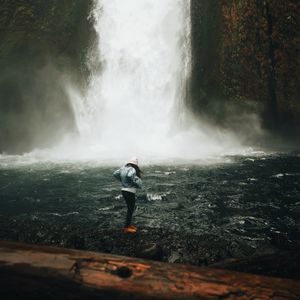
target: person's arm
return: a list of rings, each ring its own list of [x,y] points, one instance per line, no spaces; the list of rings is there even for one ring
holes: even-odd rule
[[[119,169],[115,171],[114,170],[113,175],[116,179],[121,180],[120,171],[120,169]]]
[[[137,176],[135,174],[133,181],[136,187],[142,189],[143,187],[143,183],[141,179]]]
[[[137,188],[138,188],[142,189],[143,185],[142,181],[136,174],[136,172],[134,168],[131,168],[128,173],[128,177],[130,177],[132,181],[134,186]]]

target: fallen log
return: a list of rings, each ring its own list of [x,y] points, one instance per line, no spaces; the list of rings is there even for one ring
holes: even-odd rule
[[[191,266],[156,262],[98,253],[43,246],[39,246],[10,242],[0,242],[0,299],[8,300],[19,299],[73,299],[203,299],[300,299],[300,282],[296,280],[283,279],[253,275],[224,270],[205,268],[199,268]]]

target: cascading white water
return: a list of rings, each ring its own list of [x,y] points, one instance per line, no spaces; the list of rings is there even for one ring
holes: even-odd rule
[[[101,72],[92,79],[91,86],[85,102],[76,113],[78,125],[81,136],[87,145],[95,145],[99,155],[121,156],[140,155],[153,156],[169,153],[168,140],[173,128],[178,125],[173,121],[176,114],[176,109],[184,97],[186,75],[189,55],[188,38],[189,12],[189,0],[99,0],[94,13],[96,21],[95,28],[99,36],[98,50],[101,58]]]
[[[136,155],[147,159],[194,158],[207,154],[213,155],[224,150],[224,145],[214,141],[200,130],[194,126],[187,127],[182,121],[185,114],[184,105],[186,86],[189,75],[190,45],[190,5],[189,0],[98,0],[94,13],[96,21],[95,28],[99,37],[98,52],[101,62],[101,71],[94,75],[91,82],[89,91],[85,99],[73,97],[73,103],[80,137],[76,147],[78,154],[83,157],[96,157],[101,160],[112,159],[123,159]],[[71,152],[76,155],[76,149]]]

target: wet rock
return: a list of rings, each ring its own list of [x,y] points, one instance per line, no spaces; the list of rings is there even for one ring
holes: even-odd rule
[[[151,243],[144,245],[138,250],[138,254],[137,256],[141,258],[154,260],[161,261],[163,257],[163,250],[161,246],[155,243]]]
[[[284,251],[249,257],[246,257],[242,259],[234,259],[226,260],[209,266],[213,268],[233,270],[235,271],[276,277],[287,278],[300,279],[300,255],[299,248],[292,251]]]
[[[215,235],[206,230],[206,233],[196,235],[183,231],[174,231],[163,228],[153,228],[149,227],[139,228],[138,232],[134,234],[125,234],[120,229],[108,228],[104,228],[91,224],[85,227],[79,224],[66,225],[62,227],[58,224],[49,224],[45,222],[37,220],[30,220],[15,222],[8,218],[3,217],[0,221],[0,238],[6,240],[22,241],[23,242],[56,246],[102,252],[131,257],[137,257],[173,263],[181,263],[199,266],[205,265],[209,266],[214,263],[225,261],[228,259],[241,259],[268,254],[273,254],[279,248],[272,246],[268,240],[263,240],[259,243],[250,239],[243,240],[238,236],[234,236],[230,233],[223,232],[222,235]],[[291,266],[287,266],[284,270],[291,270]],[[261,270],[261,274],[264,274],[264,270]],[[277,274],[281,273],[280,269]],[[270,245],[266,248],[266,244]]]
[[[184,204],[182,203],[178,203],[176,207],[175,206],[175,210],[182,210],[186,208]]]
[[[270,234],[270,240],[271,244],[275,246],[280,249],[290,249],[293,245],[292,241],[289,238],[287,233],[278,231],[271,231]]]
[[[228,256],[226,257],[243,258],[249,256],[251,256],[256,251],[252,247],[245,242],[243,241],[233,240],[230,244],[228,248]],[[227,258],[223,256],[223,259]]]
[[[147,194],[146,193],[142,193],[138,195],[138,201],[145,202],[151,201],[150,200]]]
[[[66,243],[66,247],[71,248],[82,250],[86,249],[85,248],[85,240],[84,236],[80,236],[75,234],[76,235],[71,235],[70,238],[67,239]]]
[[[207,258],[203,257],[204,258],[199,258],[197,262],[197,265],[200,266],[207,266],[208,264]]]
[[[179,263],[181,260],[181,256],[178,252],[174,251],[172,251],[170,257],[169,255],[168,262],[171,263]]]

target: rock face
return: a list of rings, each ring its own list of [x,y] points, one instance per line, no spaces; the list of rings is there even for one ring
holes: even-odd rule
[[[192,97],[192,107],[220,123],[225,119],[235,117],[236,112],[247,105],[253,108],[257,111],[261,110],[265,125],[270,128],[287,128],[291,129],[299,124],[300,118],[299,91],[300,81],[299,53],[300,47],[300,36],[297,26],[300,17],[300,7],[297,2],[292,0],[284,1],[248,1],[226,0],[220,1],[192,0],[191,5],[192,16],[193,72],[193,77],[191,85]]]
[[[91,43],[95,38],[92,21],[88,16],[94,1],[88,0],[64,1],[56,0],[46,1],[36,0],[32,1],[4,0],[0,2],[0,66],[1,70],[0,81],[0,152],[7,152],[11,153],[28,151],[35,147],[50,145],[58,139],[66,132],[74,132],[74,119],[69,99],[65,86],[70,81],[79,86],[84,86],[87,79],[89,71],[86,64],[86,59]]]

